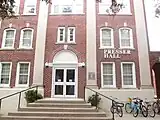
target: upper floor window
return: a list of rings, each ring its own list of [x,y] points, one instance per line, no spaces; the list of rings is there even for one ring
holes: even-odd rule
[[[121,73],[122,79],[122,87],[127,88],[131,88],[129,87],[135,88],[136,86],[136,81],[135,68],[135,64],[132,62],[122,62],[121,65],[121,71],[122,75]]]
[[[100,31],[100,48],[113,48],[114,46],[113,32],[113,29],[109,28],[101,28]]]
[[[24,13],[25,15],[29,15],[36,14],[36,1],[38,0],[25,0],[24,9]]]
[[[30,63],[28,62],[19,62],[17,68],[17,74],[16,85],[19,86],[28,86],[29,85],[29,81],[30,69]]]
[[[19,14],[20,1],[21,0],[13,0],[15,1],[13,11],[16,13],[14,14]]]
[[[53,0],[52,5],[52,13],[57,14],[79,14],[83,13],[83,0]]]
[[[1,62],[0,65],[0,86],[5,87],[9,87],[10,83],[11,73],[11,63],[9,62]]]
[[[3,48],[14,48],[14,43],[15,39],[16,31],[15,29],[8,29],[4,30],[3,36],[2,47]]]
[[[112,0],[101,0],[101,2],[99,4],[99,13],[102,14],[112,14],[112,12],[110,8],[111,4],[112,4]],[[116,0],[117,2],[118,3],[123,4],[122,10],[121,8],[120,11],[116,14],[121,14],[126,15],[131,14],[130,5],[130,0]]]
[[[33,32],[33,29],[29,28],[24,28],[26,29],[21,30],[21,36],[20,43],[19,47],[22,48],[32,48]]]
[[[112,62],[104,62],[106,63],[102,63],[101,66],[101,73],[102,87],[116,87],[115,74],[115,64]]]
[[[120,45],[121,48],[133,48],[133,40],[132,29],[128,28],[120,28],[119,31]]]
[[[59,27],[58,30],[57,34],[58,32],[57,37],[57,43],[75,43],[75,27],[68,27],[68,29],[67,29],[64,27]],[[66,33],[67,31],[67,35]]]

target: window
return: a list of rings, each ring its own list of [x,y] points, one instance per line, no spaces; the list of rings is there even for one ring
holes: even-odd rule
[[[118,31],[120,32],[119,36],[120,40],[120,47],[123,48],[133,48],[133,42],[132,29],[128,28],[122,28]]]
[[[109,28],[101,28],[100,31],[100,47],[103,48],[113,48],[114,46],[113,33],[113,29]]]
[[[19,64],[18,62],[17,70],[17,74],[16,85],[19,86],[24,86],[24,87],[29,85],[29,81],[30,69],[30,63],[28,62],[20,62]]]
[[[75,42],[75,27],[69,27],[68,30],[68,42],[70,43]]]
[[[52,13],[57,14],[79,14],[83,13],[83,0],[53,0],[52,11]]]
[[[16,31],[15,29],[8,29],[4,30],[3,36],[2,47],[3,48],[14,48],[14,43],[15,39]]]
[[[113,0],[101,0],[101,2],[99,4],[99,13],[102,14],[112,14],[111,9],[110,11],[110,7],[112,3],[111,1]],[[121,14],[126,15],[131,14],[130,5],[130,0],[117,0],[117,3],[123,4],[123,5],[122,9],[116,14]]]
[[[29,15],[36,14],[36,1],[38,0],[25,0],[24,9],[24,14]]]
[[[19,14],[20,1],[21,0],[15,0],[13,11],[16,13],[14,14]]]
[[[131,88],[129,87],[134,88],[136,87],[136,81],[135,68],[135,64],[131,62],[122,62],[121,65],[122,79],[122,87],[127,88]]]
[[[26,29],[21,30],[21,37],[20,44],[20,48],[27,48],[25,49],[29,48],[32,48],[33,32],[33,29],[29,28],[24,28]]]
[[[5,87],[9,87],[10,83],[11,73],[11,63],[9,62],[1,62],[0,65],[0,71],[1,69],[0,75],[1,79],[0,77],[0,86]]]
[[[112,62],[104,62],[106,63],[102,63],[101,66],[101,79],[102,87],[116,87],[115,74],[115,64]]]
[[[58,35],[57,39],[58,37],[57,42],[60,43],[64,43],[65,41],[65,27],[59,27],[58,29],[58,33],[57,37]]]

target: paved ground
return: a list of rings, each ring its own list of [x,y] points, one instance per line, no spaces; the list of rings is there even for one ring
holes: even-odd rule
[[[135,116],[134,118],[132,114],[123,114],[125,115],[121,118],[117,116],[116,115],[115,120],[160,120],[160,115],[156,115],[154,118],[148,117],[146,118],[141,115],[138,115],[135,119]]]

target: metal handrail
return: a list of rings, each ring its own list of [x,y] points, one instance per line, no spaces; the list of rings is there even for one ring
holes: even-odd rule
[[[100,93],[90,88],[85,86],[84,88],[84,92],[85,92],[85,88],[90,90],[96,93],[96,97],[98,95],[100,95],[107,99],[112,101],[112,106],[114,106],[114,103],[120,103],[111,98]],[[115,120],[115,116],[113,111],[112,114],[112,120]],[[98,108],[97,104],[96,106],[96,110]],[[85,99],[85,93],[84,95],[84,101]],[[97,97],[96,98],[97,100]]]
[[[21,95],[22,93],[31,89],[36,88],[37,93],[38,95],[38,87],[43,87],[44,88],[46,86],[42,85],[35,85],[37,86],[33,86],[21,91],[13,93],[9,95],[5,96],[1,98],[0,99],[0,108],[1,110],[1,106],[2,100],[13,96],[19,94],[18,106],[17,109],[21,108],[20,107],[21,99]]]

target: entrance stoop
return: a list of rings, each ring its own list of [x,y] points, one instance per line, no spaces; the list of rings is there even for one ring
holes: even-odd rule
[[[26,106],[28,107],[21,108],[16,112],[12,112],[8,113],[8,116],[2,116],[0,119],[1,120],[112,120],[108,118],[107,117],[105,113],[106,112],[99,112],[94,108],[96,107],[90,107],[92,106],[88,103],[87,103],[82,99],[66,99],[59,98],[61,99],[55,98],[46,98],[45,99],[39,100],[34,103],[30,103]]]

